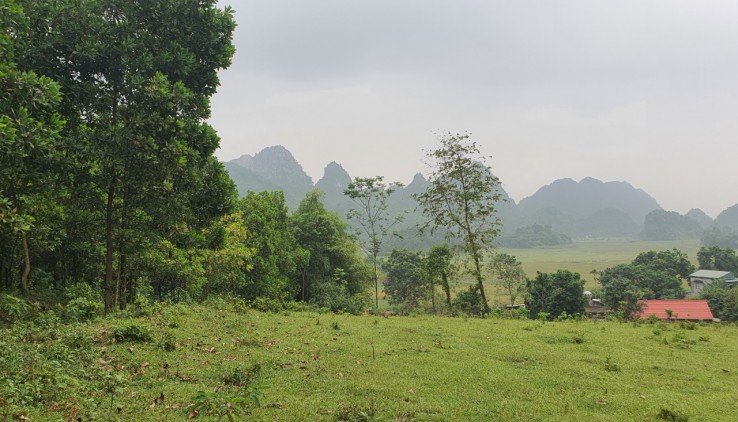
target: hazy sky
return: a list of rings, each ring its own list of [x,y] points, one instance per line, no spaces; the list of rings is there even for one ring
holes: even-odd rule
[[[426,172],[423,151],[435,146],[437,132],[471,132],[512,198],[518,201],[556,179],[594,177],[605,181],[624,180],[654,196],[664,209],[685,212],[697,206],[713,217],[738,200],[738,2],[703,0],[573,0],[443,1],[421,0],[230,0],[238,25],[235,36],[236,52],[232,67],[221,73],[222,85],[212,103],[212,123],[223,139],[217,156],[225,161],[280,143],[290,150],[316,182],[329,162],[337,161],[353,176],[385,175],[386,180],[408,182],[417,171]]]

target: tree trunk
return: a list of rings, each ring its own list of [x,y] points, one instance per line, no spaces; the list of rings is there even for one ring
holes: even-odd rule
[[[436,313],[435,294],[435,290],[434,277],[431,277],[431,291],[432,309],[434,314]]]
[[[120,310],[124,310],[127,305],[128,294],[127,290],[129,286],[126,281],[128,277],[126,273],[126,256],[123,250],[123,248],[121,245],[119,260],[118,279],[117,283],[118,291],[118,303]]]
[[[21,289],[23,294],[27,295],[29,291],[29,285],[28,280],[30,272],[30,256],[27,238],[25,231],[21,231],[22,244],[24,256],[24,269],[21,278]]]
[[[444,272],[442,273],[443,287],[445,292],[447,305],[450,309],[451,305],[451,296],[449,283],[448,279],[448,275]]]
[[[115,287],[113,266],[114,244],[114,204],[115,182],[111,181],[108,188],[106,212],[106,245],[105,268],[104,291],[104,309],[106,314],[113,312],[115,305]]]
[[[478,284],[478,286],[483,303],[484,311],[485,314],[489,314],[490,309],[487,300],[484,289],[483,280],[481,273],[481,265],[480,261],[481,261],[480,257],[476,249],[473,253],[473,257],[475,265],[475,274]]]
[[[378,276],[377,261],[377,257],[378,256],[374,255],[373,266],[374,275],[375,291],[375,309],[378,309]]]

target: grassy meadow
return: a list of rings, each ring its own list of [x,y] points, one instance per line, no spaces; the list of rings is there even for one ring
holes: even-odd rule
[[[542,322],[526,320],[459,318],[432,316],[357,316],[301,311],[262,314],[233,301],[213,300],[208,304],[155,305],[82,324],[64,324],[50,316],[0,329],[0,420],[64,421],[69,420],[195,420],[334,421],[493,420],[516,421],[733,421],[738,411],[738,326],[729,324],[627,323],[598,320]],[[503,250],[520,258],[528,275],[565,269],[579,272],[593,286],[590,271],[629,262],[641,251],[679,248],[695,260],[699,242],[639,242],[627,240],[581,240],[562,248]],[[491,302],[506,303],[507,297],[492,288]],[[470,281],[462,278],[456,289],[464,288]]]
[[[231,411],[235,420],[294,421],[322,420],[381,421],[465,420],[538,421],[652,421],[658,420],[733,421],[738,413],[738,330],[735,325],[705,325],[670,323],[623,323],[608,321],[570,321],[542,323],[530,320],[473,319],[426,316],[413,317],[351,316],[309,312],[263,313],[218,302],[208,305],[164,305],[145,318],[112,318],[66,328],[74,332],[79,358],[70,362],[77,376],[64,381],[68,387],[52,401],[32,406],[0,407],[0,415],[40,420],[187,420],[199,408],[196,420],[217,420]],[[246,377],[261,395],[259,408],[247,401],[244,410],[222,404],[244,392]],[[68,338],[62,329],[58,338],[32,341],[37,353],[59,353]],[[146,340],[112,341],[121,332],[151,334]]]

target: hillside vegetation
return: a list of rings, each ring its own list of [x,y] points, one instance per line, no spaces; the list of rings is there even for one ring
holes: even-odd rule
[[[238,303],[211,300],[208,305],[167,305],[148,308],[143,316],[109,318],[88,324],[55,326],[52,334],[38,326],[0,331],[4,352],[0,363],[4,379],[0,414],[5,418],[22,416],[32,420],[186,420],[216,420],[229,414],[238,420],[454,420],[597,420],[601,421],[650,420],[729,421],[738,411],[735,393],[738,389],[738,328],[731,325],[705,325],[670,323],[627,323],[571,320],[545,323],[529,320],[444,318],[428,316],[411,317],[353,316],[310,312],[264,313],[247,309]],[[53,369],[61,365],[72,368],[64,375]],[[19,391],[18,379],[24,379],[26,391]]]

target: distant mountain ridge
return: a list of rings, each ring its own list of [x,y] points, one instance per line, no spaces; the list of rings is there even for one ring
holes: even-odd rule
[[[501,188],[501,193],[503,200],[497,204],[498,216],[503,222],[503,236],[512,236],[517,229],[537,225],[548,226],[555,232],[572,237],[630,237],[644,234],[644,224],[646,217],[655,211],[663,211],[657,200],[644,191],[624,181],[605,182],[588,177],[578,182],[572,179],[560,179],[540,188],[537,192],[517,203]],[[224,164],[242,197],[249,191],[284,190],[288,207],[294,210],[306,193],[313,188],[323,190],[325,206],[343,215],[355,205],[342,193],[353,179],[338,162],[331,162],[325,167],[323,177],[314,183],[291,153],[283,146],[271,146],[252,156],[247,154]],[[675,218],[672,212],[665,218],[652,218],[651,223],[659,222],[661,232],[668,231],[670,223],[678,233],[689,232],[689,237],[694,236],[696,225],[704,229],[720,225],[738,227],[738,205],[725,211],[714,221],[699,209],[692,209],[685,218]],[[422,193],[430,184],[421,173],[417,173],[410,184],[399,189],[390,197],[390,211],[395,214],[405,213],[405,223],[399,229],[409,236],[417,234],[413,226],[423,220],[412,194]],[[654,234],[652,224],[648,233]]]
[[[585,218],[603,209],[614,208],[624,212],[638,224],[642,224],[647,214],[656,209],[662,209],[656,200],[641,189],[637,189],[628,183],[622,181],[604,182],[587,176],[579,182],[569,179],[559,179],[548,185],[541,188],[534,194],[520,201],[518,205],[522,212],[533,214],[543,208],[549,207],[557,209],[568,215],[577,218]]]

